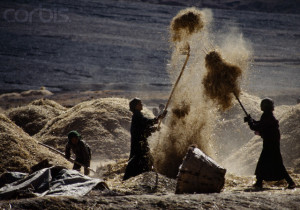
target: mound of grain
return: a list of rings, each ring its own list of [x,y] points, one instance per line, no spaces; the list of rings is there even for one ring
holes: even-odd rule
[[[42,86],[40,90],[30,90],[24,91],[20,93],[9,93],[1,94],[0,97],[0,101],[3,100],[11,100],[18,99],[26,97],[44,96],[48,96],[53,95],[53,93],[43,87]]]
[[[284,113],[280,119],[279,124],[280,122],[281,140],[281,150],[284,162],[287,167],[291,167],[294,168],[297,173],[300,173],[300,104],[299,104],[295,106],[291,106],[291,109]]]
[[[60,156],[55,154],[51,152],[46,148],[38,144],[38,142],[27,134],[4,115],[0,114],[0,169],[0,173],[7,171],[12,171],[29,172],[31,167],[41,161],[45,159],[49,160],[50,164],[60,165],[65,166],[70,168],[71,167],[70,163]]]
[[[110,189],[118,193],[125,194],[131,194],[136,195],[157,193],[161,194],[170,193],[175,193],[176,181],[177,180],[168,178],[158,173],[152,172],[146,172],[139,175],[131,178],[125,181],[122,181],[127,163],[127,159],[119,159],[114,163],[106,165],[108,166],[101,167],[97,169],[98,175],[99,176],[103,177],[105,181],[108,185]]]
[[[284,164],[287,167],[293,168],[295,172],[300,173],[300,104],[295,106],[290,106],[289,109],[285,106],[281,107],[275,107],[275,111],[274,115],[279,121],[279,126],[281,133],[281,153],[283,158]],[[241,148],[226,159],[223,164],[228,170],[237,174],[254,174],[255,168],[260,154],[262,149],[262,139],[258,136],[254,136],[245,146]],[[280,119],[275,113],[281,113]],[[282,109],[287,111],[283,113]]]
[[[114,189],[118,191],[125,191],[126,194],[135,194],[133,195],[141,194],[145,194],[160,193],[158,194],[174,193],[175,191],[176,184],[176,180],[167,177],[158,173],[152,172],[146,172],[134,177],[133,177],[124,182],[120,183],[116,182],[110,186]]]
[[[103,98],[94,100],[83,102],[75,106],[59,116],[54,118],[48,122],[45,126],[36,136],[37,139],[41,139],[45,144],[51,145],[63,151],[67,142],[67,134],[72,130],[77,130],[82,136],[82,137],[91,147],[94,159],[97,155],[100,158],[109,159],[123,157],[127,158],[130,147],[130,135],[129,131],[130,127],[132,114],[129,110],[129,102],[127,99],[115,98]],[[150,112],[149,110],[145,109],[145,111]]]
[[[38,99],[48,97],[49,97],[54,94],[48,90],[44,89],[46,88],[42,86],[40,90],[29,90],[18,93],[17,92],[1,94],[0,97],[0,106],[5,109],[11,108],[14,107],[22,106],[25,104],[27,104],[32,101]]]
[[[53,95],[53,93],[48,90],[47,90],[43,87],[42,86],[40,90],[29,90],[21,92],[20,95],[24,97],[40,96],[46,96]]]
[[[28,105],[16,108],[13,108],[7,111],[7,114],[10,119],[27,133],[32,136],[33,135],[39,132],[45,125],[48,121],[66,111],[66,108],[55,102],[51,100],[45,99],[41,99],[34,101],[29,104]]]

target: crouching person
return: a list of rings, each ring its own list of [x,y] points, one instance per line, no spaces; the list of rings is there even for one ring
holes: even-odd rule
[[[81,165],[77,164],[76,161],[84,166],[84,173],[85,175],[89,175],[89,171],[88,167],[90,167],[91,155],[91,151],[89,146],[85,141],[81,139],[81,135],[76,131],[72,131],[68,133],[68,142],[66,145],[65,152],[65,156],[69,161],[71,153],[70,154],[71,149],[75,155],[75,162],[73,168],[75,170],[80,171]]]

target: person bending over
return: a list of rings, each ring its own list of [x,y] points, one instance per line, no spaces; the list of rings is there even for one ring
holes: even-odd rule
[[[89,146],[85,141],[81,139],[81,135],[76,131],[72,131],[68,133],[68,142],[66,145],[65,151],[65,155],[66,159],[70,160],[71,151],[70,153],[71,149],[75,155],[75,161],[73,168],[75,170],[80,171],[81,165],[77,164],[76,162],[80,163],[80,164],[84,165],[84,173],[85,175],[89,175],[89,171],[88,167],[90,167],[91,155],[91,151]]]

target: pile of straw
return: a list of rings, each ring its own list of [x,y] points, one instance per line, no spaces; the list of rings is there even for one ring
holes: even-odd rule
[[[77,130],[85,141],[91,146],[93,157],[98,156],[105,159],[116,158],[123,157],[126,152],[129,152],[130,144],[130,137],[129,132],[131,120],[131,113],[129,110],[128,103],[129,103],[127,99],[113,98],[104,98],[83,102],[78,104],[64,113],[50,120],[40,132],[35,136],[46,144],[53,146],[58,149],[64,151],[65,145],[67,142],[67,134],[72,130]]]
[[[91,146],[92,154],[92,158],[108,159],[123,158],[128,158],[128,154],[130,150],[130,131],[132,113],[129,110],[129,102],[127,99],[117,98],[101,98],[80,103],[49,121],[45,126],[35,137],[39,139],[44,143],[53,146],[59,150],[64,151],[67,141],[67,134],[72,130],[76,130],[81,134],[83,139]],[[147,113],[151,113],[147,108],[143,109]]]
[[[30,172],[30,168],[34,165],[43,160],[48,159],[51,165],[52,164],[65,166],[71,169],[71,164],[59,155],[53,153],[46,148],[38,144],[38,142],[27,134],[19,127],[17,126],[3,114],[0,114],[0,169],[0,173],[7,171]]]
[[[19,126],[27,133],[32,136],[39,132],[45,125],[47,122],[53,118],[58,116],[66,111],[66,108],[55,102],[51,100],[45,99],[38,99],[40,100],[36,100],[25,106],[20,107],[16,108],[13,108],[7,111],[7,114],[10,119]]]
[[[110,189],[118,193],[140,195],[140,194],[157,193],[161,194],[164,193],[175,193],[176,180],[168,178],[160,174],[156,173],[152,171],[143,173],[137,176],[131,178],[125,181],[122,181],[127,163],[127,159],[120,159],[113,163],[101,168],[97,168],[97,172],[101,172],[99,174],[105,181],[108,185]]]

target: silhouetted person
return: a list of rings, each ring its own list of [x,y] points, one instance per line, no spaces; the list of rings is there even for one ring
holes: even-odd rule
[[[146,118],[142,113],[143,105],[141,99],[135,98],[129,102],[130,111],[133,113],[131,127],[130,131],[131,135],[131,146],[130,155],[127,167],[124,175],[123,180],[127,180],[131,177],[138,175],[144,172],[152,170],[153,161],[147,139],[156,129],[154,126],[154,124],[158,123],[158,119],[165,117],[166,112],[153,119]]]
[[[153,113],[156,118],[159,114],[158,108],[154,107],[152,110]]]
[[[90,147],[89,146],[86,142],[81,139],[81,135],[76,131],[72,131],[68,133],[68,142],[66,145],[65,151],[65,155],[66,159],[70,159],[70,155],[71,155],[70,151],[72,150],[75,155],[75,161],[85,166],[84,169],[84,173],[85,175],[89,175],[89,171],[88,167],[90,167],[91,155]],[[74,163],[73,169],[79,171],[80,171],[81,165]]]
[[[262,188],[263,180],[268,181],[276,181],[284,179],[287,181],[289,190],[295,188],[295,184],[287,172],[283,162],[280,150],[280,133],[278,120],[274,117],[273,112],[274,108],[274,104],[272,100],[268,98],[261,100],[261,109],[263,113],[259,121],[254,120],[249,116],[245,118],[245,121],[248,122],[250,129],[255,131],[255,134],[260,135],[263,140],[263,148],[256,167],[255,174],[257,180],[253,187]]]
[[[159,104],[159,111],[158,115],[163,114],[165,106],[164,104]]]

